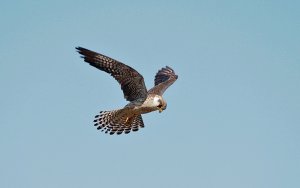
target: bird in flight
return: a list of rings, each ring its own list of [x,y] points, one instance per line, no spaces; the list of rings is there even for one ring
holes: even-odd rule
[[[129,103],[124,108],[108,111],[100,111],[100,114],[95,116],[94,124],[98,130],[101,130],[112,135],[115,134],[129,133],[132,131],[137,131],[144,126],[143,120],[141,114],[143,114],[158,110],[160,112],[166,109],[167,105],[166,101],[164,100],[162,96],[166,89],[176,81],[178,77],[175,73],[173,69],[167,66],[159,70],[156,75],[154,81],[154,87],[147,91],[143,76],[131,67],[111,58],[93,51],[80,47],[76,47],[78,52],[84,60],[84,61],[97,68],[108,73],[117,80],[120,85],[124,95],[124,97]]]

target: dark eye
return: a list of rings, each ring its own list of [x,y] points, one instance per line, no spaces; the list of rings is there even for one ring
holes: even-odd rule
[[[157,107],[161,108],[162,106],[162,102],[159,98],[158,102],[159,104]]]

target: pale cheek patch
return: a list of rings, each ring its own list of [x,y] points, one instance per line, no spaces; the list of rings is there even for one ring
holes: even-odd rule
[[[157,106],[159,105],[159,99],[160,101],[159,97],[154,97],[154,105]]]

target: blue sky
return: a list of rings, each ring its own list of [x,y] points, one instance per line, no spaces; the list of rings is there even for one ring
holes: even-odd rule
[[[32,188],[73,187],[129,187],[151,187],[264,188],[300,187],[299,175],[300,171],[300,86],[300,21],[300,1],[129,1],[0,1],[0,40],[0,111],[1,115],[0,122],[0,187],[11,188],[28,187]],[[120,108],[126,104],[119,86],[109,75],[85,64],[75,50],[75,46],[81,46],[107,55],[128,64],[143,74],[148,88],[152,88],[154,76],[158,69],[167,65],[171,66],[179,76],[177,82],[168,89],[164,96],[168,103],[168,109],[162,113],[151,113],[143,116],[146,128],[128,135],[112,136],[101,133],[93,127],[93,118],[99,111]]]

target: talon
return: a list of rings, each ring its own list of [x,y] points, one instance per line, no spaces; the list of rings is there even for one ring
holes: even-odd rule
[[[164,110],[162,108],[159,108],[159,113],[160,113]]]
[[[127,123],[129,119],[129,117],[127,117],[125,121],[125,123]]]

